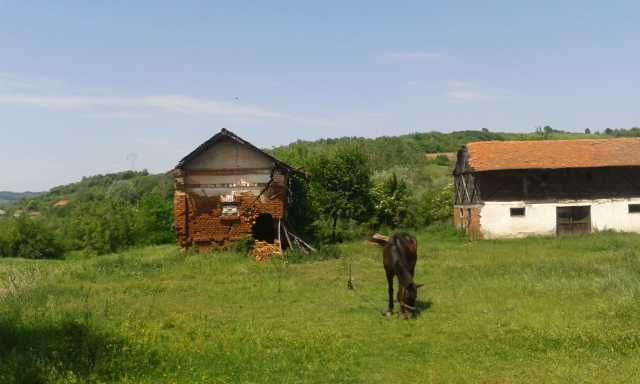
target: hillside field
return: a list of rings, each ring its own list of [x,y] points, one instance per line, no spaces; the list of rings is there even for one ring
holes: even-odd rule
[[[387,319],[380,315],[385,307],[386,288],[379,247],[358,242],[346,243],[310,260],[292,254],[286,266],[278,259],[259,264],[238,253],[183,255],[170,245],[143,248],[97,258],[50,261],[0,259],[0,382],[5,383],[299,383],[369,383],[414,382],[434,383],[573,382],[635,382],[640,375],[640,235],[606,233],[585,237],[470,242],[448,229],[440,228],[418,234],[420,252],[415,281],[425,284],[419,294],[421,313],[415,320]],[[345,288],[350,263],[356,290]]]

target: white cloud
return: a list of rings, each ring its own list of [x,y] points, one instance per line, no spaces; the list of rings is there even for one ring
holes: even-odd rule
[[[446,55],[437,53],[413,52],[398,52],[394,53],[388,53],[384,55],[384,60],[390,63],[401,64],[443,64],[452,61],[450,57]]]
[[[19,92],[30,91],[39,88],[46,88],[50,89],[62,87],[64,83],[61,81],[54,80],[41,77],[30,77],[20,74],[8,72],[0,72],[0,92]]]
[[[197,99],[189,97],[177,95],[169,95],[167,96],[154,96],[146,97],[141,100],[145,106],[191,114],[204,114],[225,115],[231,117],[266,118],[281,118],[286,116],[280,113],[262,109],[257,107],[204,99]]]
[[[104,109],[125,111],[130,110],[154,110],[176,112],[187,114],[205,114],[237,118],[285,118],[285,115],[258,107],[208,99],[200,99],[179,95],[160,95],[140,97],[105,97],[83,96],[42,96],[7,94],[0,96],[0,105],[18,105],[54,109],[77,110],[90,109],[88,110]]]
[[[476,84],[466,82],[452,81],[447,84],[447,86],[445,94],[447,99],[451,102],[461,103],[474,102],[483,102],[509,98],[513,95],[506,91],[484,87]]]

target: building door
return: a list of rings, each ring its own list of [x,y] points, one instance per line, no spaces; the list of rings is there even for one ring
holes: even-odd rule
[[[591,233],[591,223],[590,206],[569,206],[565,207],[557,207],[557,235],[567,235]]]

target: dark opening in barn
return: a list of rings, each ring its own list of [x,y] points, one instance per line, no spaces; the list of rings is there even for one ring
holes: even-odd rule
[[[260,214],[257,218],[255,223],[252,227],[252,234],[255,240],[264,241],[273,244],[276,237],[276,230],[275,223],[273,217],[269,214]]]
[[[576,234],[591,233],[591,206],[567,206],[565,207],[557,207],[557,232],[559,235],[568,234]]]

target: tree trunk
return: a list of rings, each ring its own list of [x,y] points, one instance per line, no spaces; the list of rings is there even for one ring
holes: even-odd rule
[[[337,213],[334,213],[333,215],[332,234],[332,242],[335,243],[336,241],[336,229],[338,217]]]

